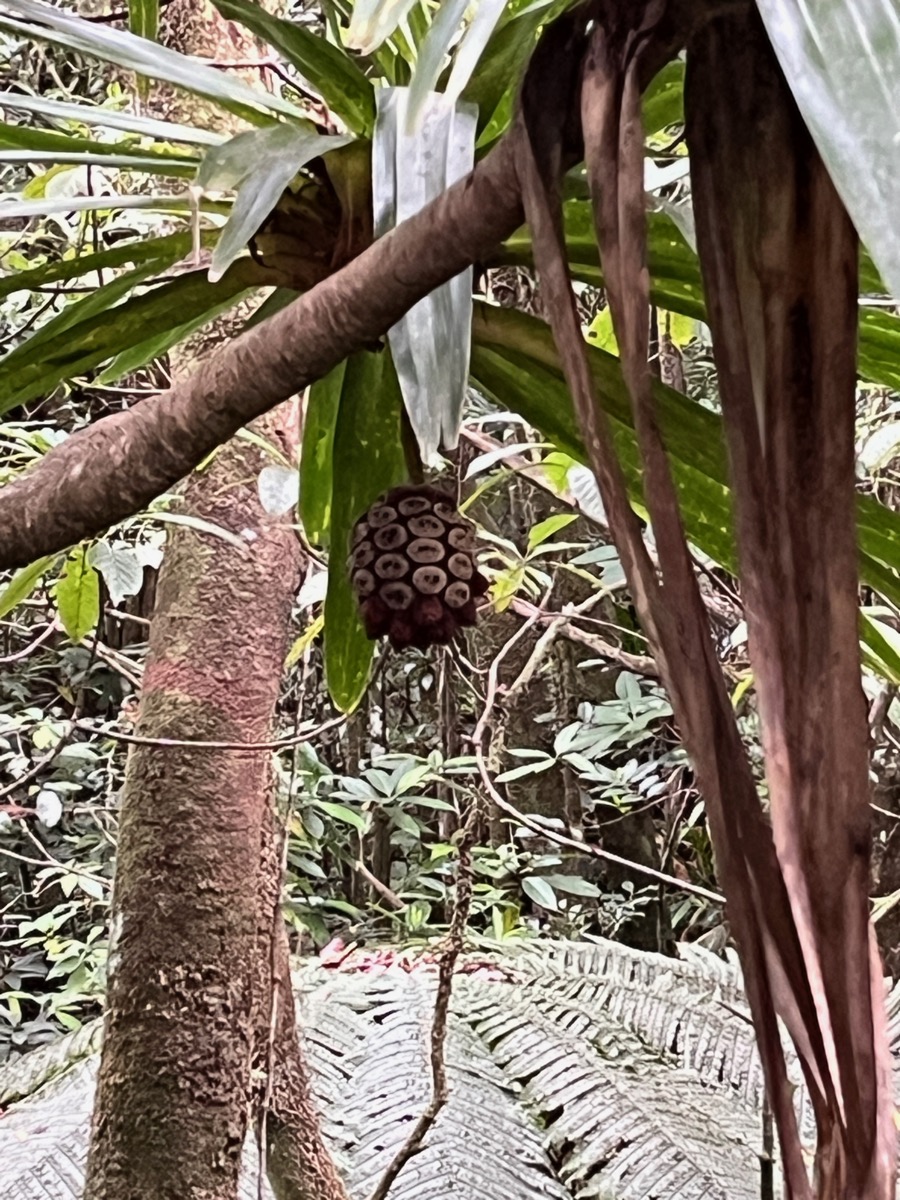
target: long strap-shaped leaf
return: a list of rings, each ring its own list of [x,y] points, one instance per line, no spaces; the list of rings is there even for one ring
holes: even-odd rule
[[[829,1108],[819,1115],[818,1176],[833,1183],[819,1194],[883,1200],[894,1195],[894,1136],[880,964],[868,920],[869,846],[868,731],[858,652],[854,466],[858,252],[856,233],[789,93],[755,9],[712,21],[691,45],[685,103],[698,235],[733,477],[741,578],[760,713],[775,841],[812,985],[827,1058]],[[728,96],[728,105],[709,104],[709,96]]]
[[[565,261],[560,196],[561,134],[570,124],[569,96],[548,86],[548,64],[557,80],[562,74],[560,59],[576,79],[580,31],[575,15],[551,30],[535,57],[521,97],[528,152],[521,157],[520,178],[546,304],[611,527],[644,626],[661,663],[682,733],[694,760],[706,801],[721,880],[729,899],[729,914],[742,951],[749,995],[781,1140],[786,1174],[793,1197],[810,1196],[775,1017],[776,1010],[787,1022],[803,1060],[818,1112],[828,1110],[826,1056],[789,899],[723,683],[687,549],[666,454],[657,424],[647,362],[649,307],[639,85],[659,47],[655,32],[667,6],[659,1],[622,7],[599,0],[592,12],[596,22],[584,68],[581,113],[605,279],[631,396],[645,471],[645,495],[654,528],[662,578],[658,579],[643,545],[606,420],[595,395]]]

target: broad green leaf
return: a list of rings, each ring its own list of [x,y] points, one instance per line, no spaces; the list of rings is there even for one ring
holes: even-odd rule
[[[347,360],[333,445],[333,472],[329,577],[325,606],[325,677],[333,702],[344,712],[353,711],[365,692],[374,648],[364,632],[346,566],[351,526],[382,491],[405,480],[407,472],[401,439],[402,400],[389,352],[359,353]]]
[[[702,322],[706,320],[705,302],[698,259],[669,216],[663,213],[649,213],[648,257],[651,280],[651,299],[662,309]],[[865,379],[900,390],[900,317],[883,309],[860,306],[859,371]],[[603,284],[590,204],[582,199],[567,200],[564,209],[567,253],[573,278],[597,286]],[[523,228],[516,232],[497,254],[494,263],[528,265],[532,263],[530,234]],[[870,293],[877,293],[881,286],[871,261],[863,254],[860,276],[861,288]]]
[[[284,664],[286,671],[295,665],[304,655],[312,644],[324,630],[324,615],[320,614],[295,641],[289,651]]]
[[[253,0],[213,0],[223,17],[240,22],[282,53],[314,89],[319,92],[331,111],[342,120],[353,133],[367,136],[374,128],[375,106],[373,85],[349,54],[296,23],[272,16]]]
[[[299,513],[306,537],[311,544],[328,546],[331,521],[333,455],[334,436],[347,362],[345,361],[309,388],[301,456]]]
[[[758,0],[758,8],[786,79],[830,175],[856,227],[895,297],[900,295],[900,244],[896,232],[897,182],[900,177],[900,95],[896,86],[900,73],[900,22],[896,0]]]
[[[683,124],[684,119],[683,106],[683,95],[685,68],[684,62],[676,60],[667,64],[655,77],[645,92],[643,99],[643,119],[645,135],[652,136],[672,125]]]
[[[315,799],[313,802],[314,806],[333,818],[351,826],[361,833],[366,833],[368,821],[366,816],[338,803],[330,801]]]
[[[578,518],[574,514],[557,514],[547,518],[533,526],[528,534],[527,549],[529,553],[545,542],[556,533],[569,525]]]
[[[861,628],[864,645],[864,659],[868,667],[893,684],[900,685],[900,635],[889,625],[864,612],[860,614]]]
[[[565,493],[569,485],[569,476],[570,468],[582,466],[568,455],[555,450],[542,458],[541,467],[543,472],[557,494]]]
[[[591,344],[614,355],[618,355],[618,345],[612,322],[611,309],[607,306],[596,315],[588,328],[587,337]]]
[[[189,320],[179,325],[170,325],[164,310],[160,328],[154,335],[134,344],[114,358],[98,377],[100,384],[112,383],[151,362],[233,307],[249,293],[239,285],[239,277],[243,272],[243,260],[234,267],[238,275],[231,274],[214,284],[200,278],[201,273],[197,273],[196,286],[179,293],[184,312],[194,312]],[[256,272],[247,263],[249,279]],[[157,321],[147,320],[151,328]]]
[[[0,360],[0,402],[20,383],[16,373],[41,360],[46,346],[77,325],[86,323],[99,316],[103,319],[126,296],[156,272],[158,266],[153,261],[140,264],[131,271],[125,272],[97,288],[81,299],[71,302],[16,349]],[[13,375],[6,375],[11,365]]]
[[[80,546],[70,553],[55,588],[55,595],[60,619],[66,632],[74,643],[78,643],[96,626],[100,616],[100,593],[98,572],[88,563],[86,547]]]
[[[401,831],[415,838],[421,837],[422,829],[420,825],[411,814],[399,809],[393,809],[391,816],[392,823]]]
[[[0,618],[5,616],[32,593],[56,559],[55,554],[43,557],[26,567],[18,571],[0,594]]]
[[[141,116],[134,113],[98,105],[65,102],[38,96],[25,95],[13,92],[0,92],[0,108],[36,113],[59,120],[80,122],[86,125],[96,125],[106,128],[119,129],[139,135],[164,141],[183,142],[200,146],[218,144],[226,140],[226,135],[203,128]],[[25,126],[25,134],[43,132]],[[155,147],[152,151],[142,149],[142,153],[157,152]],[[171,151],[158,151],[169,155]]]
[[[577,875],[558,874],[553,873],[541,877],[555,890],[577,896],[592,898],[599,898],[602,892],[597,885]]]
[[[82,875],[78,877],[78,888],[91,898],[98,901],[103,899],[106,889],[110,886],[99,879]],[[61,1017],[62,1013],[57,1013],[56,1016]]]
[[[530,762],[503,772],[496,777],[496,782],[509,782],[544,772],[554,766],[556,762],[554,758],[547,756],[543,759],[535,762]]]
[[[211,318],[223,303],[235,302],[242,292],[257,283],[258,269],[250,260],[240,260],[217,285],[209,284],[204,271],[189,272],[105,310],[105,303],[133,287],[153,269],[151,265],[119,278],[87,299],[71,306],[0,362],[0,412],[50,391],[61,381],[72,378],[138,346],[145,347],[138,359],[143,362],[163,345],[172,343],[165,334],[184,328],[186,316],[193,322]],[[154,339],[148,352],[148,333]]]
[[[226,157],[232,162],[236,157],[243,165],[242,174],[235,181],[237,192],[231,213],[223,229],[213,254],[209,274],[210,281],[215,283],[242,252],[265,219],[274,209],[288,185],[308,162],[350,142],[353,138],[320,135],[311,124],[306,129],[293,124],[283,123],[238,134],[229,142],[208,152],[197,178],[202,183],[209,163],[209,175],[215,176],[215,161]],[[216,187],[216,182],[204,186]]]
[[[157,37],[159,17],[159,0],[128,0],[129,28],[133,34],[153,40]]]
[[[523,565],[516,564],[499,573],[494,580],[490,592],[491,603],[496,612],[502,612],[507,609],[523,584],[525,573]]]
[[[16,19],[0,12],[0,27],[33,40],[47,41],[114,64],[120,69],[131,70],[151,80],[160,80],[215,101],[231,112],[254,124],[265,123],[272,112],[296,118],[304,116],[301,110],[274,93],[251,87],[232,77],[229,73],[199,64],[196,60],[125,31],[86,20],[39,0],[15,0]]]
[[[558,911],[558,902],[554,889],[544,878],[537,876],[531,876],[522,880],[522,888],[526,895],[540,906],[551,911]]]

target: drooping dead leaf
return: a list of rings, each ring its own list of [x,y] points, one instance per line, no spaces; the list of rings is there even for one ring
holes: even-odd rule
[[[760,713],[775,842],[814,996],[826,1061],[818,1063],[828,1110],[819,1115],[818,1177],[835,1182],[829,1196],[894,1197],[894,1134],[880,967],[868,918],[869,851],[868,732],[857,641],[858,595],[854,481],[854,442],[858,266],[856,234],[789,93],[754,8],[712,21],[691,44],[685,104],[698,236],[733,477],[742,586]],[[727,104],[709,104],[709,96],[727,96]]]
[[[772,1105],[778,1126],[789,1196],[811,1197],[775,1016],[785,1020],[803,1064],[820,1129],[819,1196],[858,1195],[884,1200],[888,1193],[878,1190],[845,1192],[847,1154],[836,1151],[850,1136],[836,1086],[835,1062],[860,1086],[860,1073],[875,1066],[868,953],[863,978],[841,997],[842,1029],[852,1040],[837,1055],[821,969],[809,971],[810,916],[808,884],[798,887],[808,840],[794,836],[793,870],[782,871],[727,697],[687,547],[666,454],[656,420],[648,364],[649,286],[647,271],[640,89],[672,47],[673,6],[659,0],[620,4],[613,0],[597,0],[552,26],[532,62],[521,96],[518,169],[544,300],[609,521],[642,623],[658,658],[706,800],[720,879],[729,901],[729,915],[740,949]],[[566,263],[562,232],[560,178],[566,156],[578,140],[573,81],[581,80],[580,117],[606,287],[633,405],[643,463],[645,497],[653,525],[660,567],[657,577],[630,506],[607,422],[594,392]],[[827,715],[832,697],[850,695],[845,651],[837,664],[821,662],[821,671],[834,670],[818,735],[801,737],[786,751],[777,729],[770,732],[766,747],[783,755],[786,811],[791,809],[793,771],[820,737],[834,732]],[[830,633],[836,646],[857,648],[855,623],[845,644],[847,603],[855,616],[855,592],[850,577],[833,578],[826,558],[818,567],[828,582],[818,599],[838,585],[842,614]],[[861,1181],[864,1159],[878,1176],[869,1147],[887,1145],[875,1118],[873,1083],[866,1112],[855,1100],[856,1131],[867,1128],[852,1177]],[[741,137],[741,129],[728,125],[729,80],[722,77],[704,99],[714,95],[719,137]],[[865,905],[865,883],[848,859],[839,890],[857,915]],[[759,593],[776,628],[815,610],[782,610],[770,588]],[[829,828],[852,840],[858,814],[851,804],[838,804]],[[860,921],[852,915],[839,927],[855,943],[849,960],[859,965]],[[809,637],[796,628],[776,645],[809,650]],[[846,971],[840,944],[831,949],[827,971]],[[791,326],[776,304],[770,319],[786,340]],[[848,1021],[850,991],[864,1005],[865,1017]],[[840,779],[858,778],[859,747]],[[794,735],[802,707],[782,731]],[[806,540],[808,551],[825,549],[819,537]],[[827,345],[815,344],[808,353],[827,355]],[[846,515],[852,539],[852,494]],[[804,659],[803,684],[813,683]],[[774,525],[768,536],[780,536],[784,525]],[[823,467],[823,482],[834,477]]]

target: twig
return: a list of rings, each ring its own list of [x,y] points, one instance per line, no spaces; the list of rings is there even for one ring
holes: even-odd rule
[[[527,662],[517,677],[505,692],[505,700],[509,704],[516,695],[530,683],[538,669],[546,657],[558,635],[562,632],[566,623],[564,617],[558,616],[549,623],[538,639]]]
[[[286,738],[256,742],[231,742],[147,737],[108,729],[99,730],[88,721],[74,721],[76,728],[104,737],[130,744],[167,748],[182,748],[224,750],[250,753],[288,749],[314,739],[329,730],[340,726],[346,722],[347,716],[343,714],[322,723],[314,728]]]
[[[59,627],[57,621],[53,619],[38,637],[22,650],[16,652],[0,658],[0,664],[6,664],[21,660],[27,657],[50,637]]]
[[[25,774],[17,778],[0,790],[0,801],[28,784],[40,775],[46,768],[50,766],[70,739],[77,723],[74,718],[67,722],[68,728],[64,728],[53,748],[33,765]]]
[[[149,619],[122,611],[115,608],[108,607],[104,610],[106,615],[111,617],[123,623],[128,622],[132,622],[141,625],[145,627],[149,627],[151,623]],[[146,394],[156,394],[150,392]]]
[[[374,890],[378,892],[391,908],[397,911],[404,909],[406,905],[402,899],[371,872],[361,860],[357,860],[352,864],[353,868]]]
[[[569,837],[552,829],[524,814],[501,795],[492,781],[485,759],[483,747],[479,744],[475,748],[475,757],[483,783],[496,805],[523,825],[543,837],[557,844],[578,850],[580,853],[603,859],[642,874],[678,889],[717,903],[725,904],[725,897],[718,893],[610,852],[594,844]]]
[[[551,614],[539,612],[536,619],[561,621],[560,631],[569,639],[580,643],[593,651],[599,656],[615,662],[636,674],[655,679],[659,679],[659,670],[652,657],[632,654],[598,636],[580,629],[566,612],[555,617]],[[523,599],[517,597],[512,600],[510,607],[516,612],[524,616],[535,615],[535,606]],[[578,614],[572,613],[573,619]]]
[[[143,667],[139,664],[133,663],[123,655],[121,655],[96,638],[86,637],[82,639],[85,646],[92,650],[96,657],[103,661],[125,679],[137,690],[141,690]]]
[[[72,715],[59,737],[56,744],[44,757],[39,760],[22,776],[14,780],[0,790],[0,801],[23,787],[39,776],[43,770],[51,765],[71,738],[75,730],[79,713],[81,709],[84,691],[77,696]],[[91,648],[87,668],[85,672],[85,679],[89,675],[94,663],[96,654],[95,648]]]
[[[438,985],[431,1036],[432,1098],[406,1142],[389,1167],[372,1194],[369,1200],[386,1200],[393,1184],[405,1165],[420,1147],[428,1131],[446,1102],[448,1093],[444,1057],[444,1046],[452,988],[453,972],[462,949],[472,895],[471,855],[479,812],[479,805],[474,801],[459,840],[459,859],[455,905],[446,946],[440,961]],[[488,686],[485,704],[476,727],[475,736],[480,740],[487,726],[499,689],[499,665],[503,658],[537,620],[537,615],[524,623],[506,642],[491,662],[488,672]],[[552,591],[552,582],[543,599],[544,604]]]
[[[371,1195],[370,1200],[386,1200],[392,1186],[405,1165],[420,1148],[425,1137],[447,1100],[449,1092],[447,1083],[444,1051],[454,971],[463,947],[472,894],[471,852],[474,841],[478,810],[474,803],[459,841],[459,855],[455,906],[446,945],[440,960],[438,985],[430,1038],[430,1054],[432,1074],[432,1099],[419,1118],[408,1139],[390,1165]]]
[[[61,861],[50,855],[43,844],[31,834],[27,827],[23,827],[45,856],[39,859],[21,854],[6,847],[0,842],[0,855],[26,864],[45,868],[49,866],[62,870],[71,875],[97,882],[107,889],[111,888],[111,881]]]

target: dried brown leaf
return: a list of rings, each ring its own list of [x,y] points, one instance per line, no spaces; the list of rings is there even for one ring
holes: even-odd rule
[[[732,467],[742,584],[761,719],[775,841],[814,998],[823,1044],[815,1065],[820,1076],[818,1174],[824,1194],[887,1200],[894,1195],[894,1134],[880,967],[868,918],[869,849],[868,726],[860,676],[854,468],[858,252],[856,235],[790,95],[755,9],[711,21],[690,46],[686,105],[697,229]],[[709,104],[709,97],[728,95],[728,104]]]

